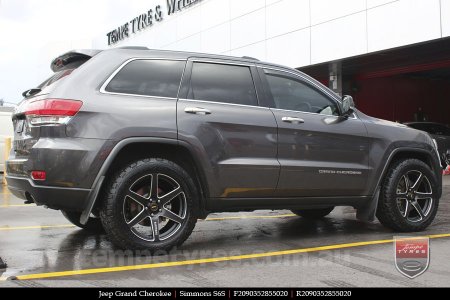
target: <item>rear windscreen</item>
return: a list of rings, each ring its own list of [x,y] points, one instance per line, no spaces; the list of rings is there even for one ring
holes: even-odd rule
[[[71,74],[75,69],[65,69],[67,70],[57,72],[53,75],[38,86],[37,88],[42,90],[47,87],[53,84],[59,80]]]

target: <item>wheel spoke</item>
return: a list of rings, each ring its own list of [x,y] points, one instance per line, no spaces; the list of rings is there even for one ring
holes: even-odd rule
[[[409,201],[406,200],[405,212],[404,213],[404,218],[407,218],[409,215],[411,211],[412,207]]]
[[[165,205],[172,201],[172,200],[182,194],[183,192],[181,187],[179,187],[172,191],[160,198],[161,204],[162,205],[164,206]]]
[[[406,176],[407,175],[403,176],[401,180],[403,180],[405,183],[405,192],[403,192],[397,193],[398,196],[402,196],[407,194],[409,189],[409,181]],[[399,184],[400,186],[400,183]]]
[[[405,203],[405,208],[404,212],[401,212],[403,217],[406,218],[407,218],[407,217],[409,213],[411,208],[409,207],[411,207],[408,200],[405,198],[397,198],[397,201],[404,201]]]
[[[126,198],[129,198],[134,201],[141,205],[141,206],[146,207],[150,204],[150,200],[130,190],[129,190],[127,194],[126,193]]]
[[[151,224],[153,225],[151,225],[154,241],[156,242],[160,241],[160,237],[159,236],[160,232],[159,223],[159,217],[154,217],[150,220],[152,221]]]
[[[420,186],[422,182],[424,177],[422,173],[421,172],[418,178],[414,184],[411,188],[412,190],[416,192]]]
[[[418,199],[427,199],[432,198],[429,196],[433,196],[432,195],[431,191],[430,193],[416,192],[415,195],[416,195]]]
[[[158,183],[158,179],[159,175],[157,174],[152,174],[151,177],[152,177],[151,188],[151,198],[155,199],[156,198],[158,197],[158,187],[159,189]]]
[[[177,223],[181,224],[183,222],[183,218],[182,218],[169,210],[165,209],[164,208],[160,216],[162,216],[171,220]]]
[[[417,201],[414,201],[410,203],[412,207],[416,210],[420,217],[420,220],[418,221],[422,221],[425,217],[422,209]]]
[[[129,227],[133,227],[140,223],[148,217],[149,217],[147,211],[144,209],[139,213],[129,222],[127,224]]]

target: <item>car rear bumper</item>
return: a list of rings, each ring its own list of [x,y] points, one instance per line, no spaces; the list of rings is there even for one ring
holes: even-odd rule
[[[33,202],[40,206],[46,206],[53,209],[71,211],[83,211],[87,204],[88,195],[92,191],[89,189],[67,188],[43,186],[36,186],[30,178],[20,177],[6,176],[8,187],[12,194],[19,198]]]

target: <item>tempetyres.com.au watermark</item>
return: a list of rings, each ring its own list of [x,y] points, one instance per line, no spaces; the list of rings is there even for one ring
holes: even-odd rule
[[[73,256],[74,262],[82,266],[89,266],[89,268],[105,268],[113,266],[123,266],[160,264],[175,263],[180,263],[179,267],[190,269],[205,265],[223,268],[224,267],[255,266],[267,265],[285,267],[326,267],[332,265],[336,259],[338,260],[351,261],[350,250],[335,250],[325,253],[317,252],[309,253],[307,252],[288,255],[284,254],[278,254],[277,250],[270,251],[266,250],[254,251],[250,253],[241,251],[237,249],[233,250],[186,250],[158,251],[152,253],[148,251],[135,251],[100,249],[84,249],[79,251]],[[60,257],[66,262],[68,261],[68,257]],[[321,259],[326,257],[334,259]]]

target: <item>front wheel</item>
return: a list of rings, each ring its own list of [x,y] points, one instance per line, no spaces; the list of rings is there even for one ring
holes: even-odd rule
[[[438,210],[439,200],[437,196],[438,186],[436,178],[430,167],[420,160],[414,159],[407,159],[395,163],[392,167],[385,179],[381,191],[377,213],[377,217],[382,224],[387,227],[400,232],[417,232],[425,230],[434,220]]]
[[[153,254],[158,251],[168,251],[174,247],[179,246],[188,238],[195,226],[197,219],[197,193],[195,185],[186,171],[176,164],[170,161],[161,159],[146,159],[138,161],[127,166],[113,178],[109,184],[101,212],[102,221],[109,238],[114,244],[123,249],[136,250],[146,250]]]
[[[334,209],[334,207],[330,207],[328,208],[316,209],[296,210],[292,210],[293,213],[304,218],[309,219],[319,219],[324,218],[324,217],[329,215]]]

